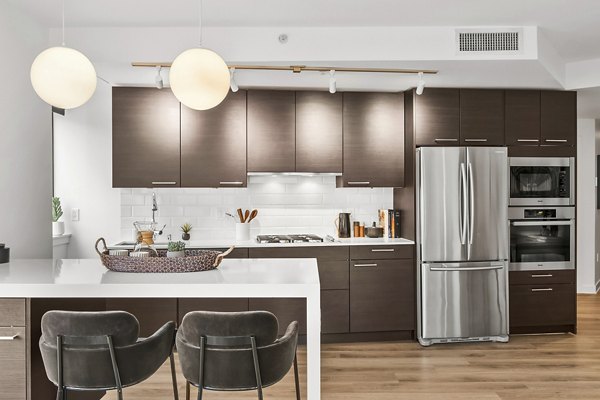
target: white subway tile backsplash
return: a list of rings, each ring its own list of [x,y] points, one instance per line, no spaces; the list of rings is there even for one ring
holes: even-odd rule
[[[249,177],[247,188],[208,189],[188,188],[155,188],[159,210],[156,221],[161,225],[166,224],[164,241],[169,233],[174,240],[181,237],[180,226],[187,222],[193,224],[192,239],[217,239],[232,240],[235,236],[235,221],[224,213],[230,213],[236,216],[236,209],[259,209],[259,217],[251,224],[251,236],[266,233],[276,234],[299,233],[335,234],[334,222],[339,212],[350,212],[352,219],[364,222],[368,225],[377,220],[377,210],[381,208],[392,208],[393,198],[393,189],[347,188],[335,188],[335,176],[309,176],[262,175]],[[139,220],[150,220],[151,214],[153,189],[122,189],[121,194],[121,231],[123,240],[131,240],[132,222]]]

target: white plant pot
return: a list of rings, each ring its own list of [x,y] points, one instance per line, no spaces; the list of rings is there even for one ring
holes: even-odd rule
[[[177,251],[175,252],[167,251],[167,258],[176,258],[185,257],[185,251]]]
[[[52,232],[53,236],[62,236],[65,232],[65,228],[64,223],[63,221],[59,221],[57,222],[52,222]]]

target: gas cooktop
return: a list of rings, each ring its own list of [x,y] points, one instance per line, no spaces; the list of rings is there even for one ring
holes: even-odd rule
[[[323,238],[317,235],[311,234],[294,234],[290,235],[257,235],[257,242],[262,243],[316,243],[323,242]]]

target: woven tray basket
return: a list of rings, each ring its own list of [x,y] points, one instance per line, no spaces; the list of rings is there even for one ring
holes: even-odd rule
[[[212,270],[217,268],[225,257],[233,251],[233,246],[224,252],[208,250],[185,250],[185,257],[171,258],[166,258],[167,250],[157,250],[157,254],[151,253],[150,257],[146,258],[142,258],[126,256],[118,256],[110,255],[104,239],[99,237],[95,245],[96,251],[99,255],[102,263],[107,269],[117,272],[140,273],[176,273],[195,272]],[[98,250],[98,246],[101,241],[104,247],[103,251]]]

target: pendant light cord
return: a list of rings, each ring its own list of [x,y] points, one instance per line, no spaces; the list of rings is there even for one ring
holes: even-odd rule
[[[202,15],[203,1],[201,0],[199,0],[199,12],[198,16],[199,24],[199,47],[202,47],[203,38],[202,23]]]
[[[65,46],[65,0],[62,0],[62,46]]]

